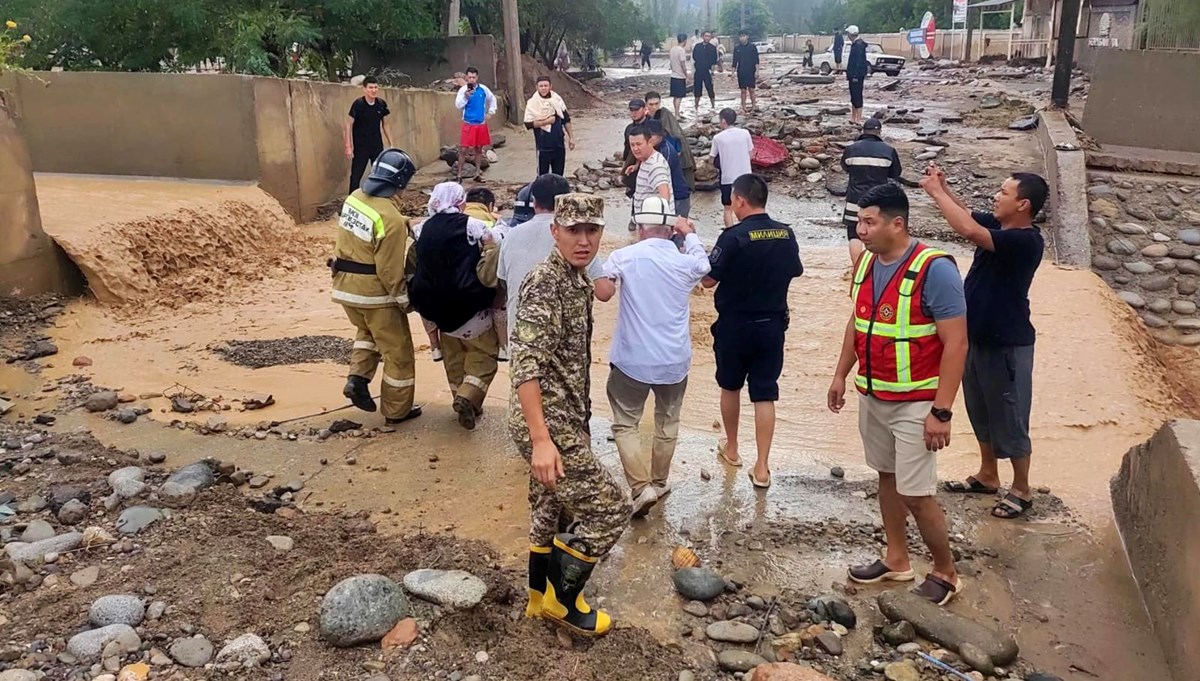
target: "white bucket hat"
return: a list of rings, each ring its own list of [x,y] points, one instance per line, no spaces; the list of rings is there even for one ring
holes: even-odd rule
[[[674,211],[666,200],[656,195],[645,199],[639,211],[635,212],[633,219],[636,224],[648,226],[673,226],[678,218]]]
[[[849,25],[846,29],[846,33],[853,35],[859,35],[859,30],[856,25]]]

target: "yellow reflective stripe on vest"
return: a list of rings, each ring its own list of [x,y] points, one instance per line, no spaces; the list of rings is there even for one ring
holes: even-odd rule
[[[936,324],[911,325],[907,327],[909,331],[908,335],[901,337],[897,325],[875,321],[873,328],[869,320],[855,317],[855,329],[860,332],[865,333],[870,329],[874,335],[901,340],[936,335]]]
[[[862,256],[861,256],[852,281],[851,299],[856,302],[859,291],[875,255],[865,250]]]
[[[351,195],[346,198],[345,202],[371,220],[374,226],[374,235],[376,239],[382,238],[385,232],[384,222],[380,213],[353,195]]]
[[[922,333],[918,332],[917,325],[911,325],[911,314],[912,296],[917,278],[931,258],[942,252],[932,249],[925,249],[913,260],[899,285],[899,301],[897,307],[897,328],[893,337],[896,341],[895,345],[897,377],[899,385],[910,386],[909,390],[919,390],[912,381],[911,346],[907,339],[936,335],[936,324],[920,325],[926,331]],[[912,278],[906,275],[912,273]]]
[[[876,391],[900,393],[912,392],[922,390],[937,390],[939,383],[939,377],[934,377],[923,381],[902,383],[886,381],[875,378],[870,379],[871,387]],[[855,376],[855,386],[866,392],[867,386],[867,377],[860,375]]]

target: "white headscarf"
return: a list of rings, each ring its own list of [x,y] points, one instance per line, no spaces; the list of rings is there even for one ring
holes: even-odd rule
[[[440,213],[454,213],[461,212],[461,207],[466,203],[466,191],[458,182],[444,182],[435,186],[427,206],[427,213],[431,217]]]

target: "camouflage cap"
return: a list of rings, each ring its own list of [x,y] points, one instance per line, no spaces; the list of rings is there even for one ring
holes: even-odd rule
[[[604,202],[602,197],[581,193],[568,193],[557,196],[555,203],[555,222],[561,226],[570,226],[578,224],[592,224],[604,227],[605,221],[603,216]]]

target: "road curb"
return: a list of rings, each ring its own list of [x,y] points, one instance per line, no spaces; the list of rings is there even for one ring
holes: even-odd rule
[[[1058,111],[1043,111],[1039,113],[1038,139],[1043,153],[1047,181],[1050,187],[1050,201],[1055,259],[1061,264],[1083,267],[1091,267],[1091,247],[1087,198],[1087,177],[1085,157],[1073,129],[1063,113]]]

